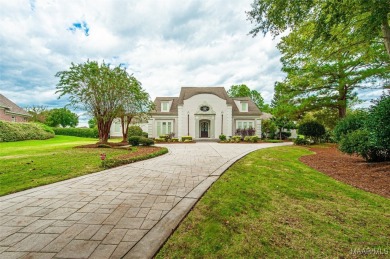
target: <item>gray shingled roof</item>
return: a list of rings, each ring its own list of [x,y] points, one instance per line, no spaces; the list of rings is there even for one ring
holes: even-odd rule
[[[230,98],[227,93],[224,87],[182,87],[180,93],[179,97],[156,97],[155,102],[156,110],[151,114],[160,115],[178,115],[178,105],[183,105],[185,100],[190,98],[195,95],[202,94],[213,94],[227,101],[227,104],[232,106],[233,114],[235,116],[259,116],[262,114],[252,100],[248,97]],[[248,101],[248,112],[240,112],[234,101],[235,100],[244,101]],[[161,112],[161,101],[173,101],[169,112]]]
[[[0,94],[0,107],[4,108],[8,111],[7,112],[16,114],[26,116],[30,116],[30,114],[20,107],[4,96],[5,95]]]

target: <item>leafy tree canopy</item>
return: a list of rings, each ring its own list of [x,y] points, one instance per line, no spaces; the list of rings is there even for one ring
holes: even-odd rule
[[[53,109],[49,111],[45,124],[46,124],[52,127],[58,127],[59,125],[63,127],[73,127],[77,126],[77,125],[79,121],[77,114],[73,113],[69,109],[65,108],[59,108],[57,109]]]
[[[31,116],[29,120],[35,122],[45,123],[47,115],[48,115],[49,111],[47,107],[46,106],[38,105],[33,105],[25,108],[27,111]]]
[[[339,119],[345,117],[347,108],[356,101],[356,90],[364,88],[381,88],[386,80],[390,79],[390,61],[385,52],[383,45],[374,42],[365,44],[353,44],[355,41],[351,38],[338,38],[330,43],[318,39],[310,42],[310,36],[314,31],[314,26],[313,22],[308,22],[306,27],[301,27],[292,32],[287,36],[283,37],[278,46],[283,56],[281,60],[283,64],[283,71],[288,74],[285,80],[275,85],[275,91],[279,96],[279,103],[289,103],[289,112],[296,113],[303,113],[307,111],[322,109],[324,107],[337,110],[339,114]],[[337,55],[334,54],[336,49]]]
[[[99,141],[102,143],[107,143],[111,125],[113,120],[117,117],[122,106],[123,98],[124,94],[128,93],[133,86],[133,78],[123,68],[119,66],[111,68],[109,64],[103,63],[99,64],[97,61],[89,61],[79,64],[72,63],[68,70],[58,72],[56,75],[59,79],[57,86],[57,93],[60,93],[60,97],[64,96],[68,96],[71,104],[75,107],[81,108],[87,111],[96,118],[99,134]]]
[[[251,11],[247,12],[248,18],[255,26],[250,33],[254,36],[261,32],[265,34],[270,33],[275,36],[280,34],[288,30],[294,31],[307,25],[306,21],[313,21],[314,29],[310,34],[310,41],[314,40],[318,38],[329,43],[342,35],[351,34],[348,36],[359,40],[360,43],[366,43],[375,41],[380,42],[386,47],[388,56],[390,57],[390,31],[389,24],[390,0],[299,0],[295,1],[275,0],[254,0]]]
[[[228,91],[227,92],[230,98],[231,97],[249,97],[256,105],[260,110],[261,111],[265,112],[269,111],[269,105],[264,103],[264,99],[263,98],[259,92],[255,90],[251,90],[249,87],[244,84],[240,84],[242,85],[232,85]]]

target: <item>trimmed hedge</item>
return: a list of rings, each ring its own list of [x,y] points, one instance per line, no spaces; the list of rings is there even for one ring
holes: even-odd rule
[[[61,135],[72,136],[90,138],[97,138],[99,137],[97,128],[89,129],[91,128],[60,128],[55,127],[53,129],[56,135]]]
[[[128,137],[135,136],[143,136],[143,132],[141,127],[136,125],[133,125],[128,127]]]
[[[42,140],[46,139],[53,138],[55,134],[51,128],[43,124],[39,123],[20,123],[12,122],[0,121],[0,142],[10,142],[28,140]]]
[[[111,168],[123,165],[129,164],[135,162],[152,158],[168,153],[168,149],[166,148],[161,148],[161,149],[153,153],[147,155],[139,156],[131,158],[125,159],[120,159],[112,158],[105,160],[104,165],[105,168]]]
[[[144,146],[150,146],[154,145],[154,140],[140,136],[130,136],[128,139],[129,144],[133,146],[139,146],[140,144]]]
[[[192,136],[182,136],[181,139],[182,142],[185,142],[187,140],[192,141],[192,139],[193,141]]]

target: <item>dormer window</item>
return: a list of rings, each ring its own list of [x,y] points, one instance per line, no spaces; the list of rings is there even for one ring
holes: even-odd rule
[[[162,102],[161,105],[161,111],[164,112],[169,112],[169,102]]]
[[[241,112],[248,112],[248,103],[246,102],[241,102]]]

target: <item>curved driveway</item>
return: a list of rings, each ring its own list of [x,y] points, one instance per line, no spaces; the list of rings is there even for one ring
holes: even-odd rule
[[[148,258],[152,257],[200,197],[223,172],[235,161],[248,153],[258,149],[291,144],[292,143],[264,144],[235,144],[197,143],[195,144],[177,144],[165,145],[170,150],[168,154],[152,159],[36,188],[5,196],[0,197],[0,258]]]

